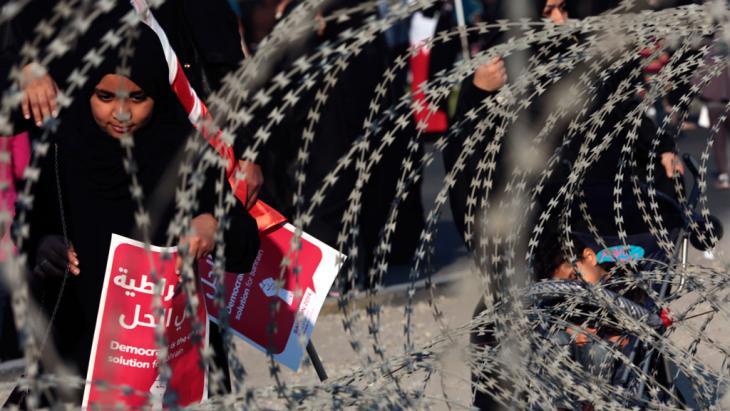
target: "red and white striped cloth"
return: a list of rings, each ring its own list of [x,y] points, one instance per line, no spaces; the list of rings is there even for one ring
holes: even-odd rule
[[[207,107],[197,94],[187,78],[181,65],[164,31],[155,18],[145,0],[129,0],[142,21],[155,32],[161,44],[169,70],[168,80],[174,92],[186,111],[191,122],[214,148],[226,161],[227,176],[237,198],[245,204],[247,200],[247,186],[245,182],[236,178],[239,166],[232,147],[224,142],[221,138],[222,133],[220,129],[210,130],[206,128],[206,124],[213,124],[212,118]],[[259,199],[249,212],[256,219],[260,232],[265,231],[286,221],[282,215]]]

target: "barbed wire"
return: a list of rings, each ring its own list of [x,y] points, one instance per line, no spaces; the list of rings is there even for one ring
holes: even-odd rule
[[[321,384],[289,385],[271,355],[268,368],[275,385],[266,389],[252,387],[230,334],[223,332],[235,388],[233,394],[223,395],[223,373],[215,367],[211,351],[201,352],[203,369],[209,369],[212,391],[222,393],[201,407],[256,406],[257,397],[287,408],[377,408],[468,407],[469,399],[451,397],[444,382],[447,377],[470,383],[467,375],[455,376],[447,371],[441,356],[456,349],[459,360],[478,375],[475,390],[491,393],[503,406],[534,409],[550,404],[587,402],[610,410],[632,406],[679,408],[685,405],[672,380],[667,384],[622,349],[588,332],[590,320],[623,330],[650,354],[669,359],[690,380],[702,408],[716,407],[728,376],[727,342],[714,339],[706,332],[713,321],[728,322],[727,273],[696,265],[676,265],[676,246],[659,210],[654,178],[660,139],[670,133],[668,116],[651,139],[646,166],[646,193],[641,187],[640,167],[635,154],[640,123],[647,110],[668,86],[692,85],[681,101],[686,104],[728,65],[724,60],[705,61],[710,45],[696,46],[697,39],[725,31],[727,8],[716,3],[655,12],[627,13],[633,2],[625,2],[610,13],[559,26],[545,21],[503,21],[438,32],[425,45],[434,48],[459,36],[497,31],[509,35],[503,43],[454,65],[420,86],[426,102],[414,101],[408,92],[388,102],[388,92],[397,74],[418,51],[413,49],[396,57],[377,84],[361,129],[309,199],[304,188],[312,183],[306,171],[329,98],[356,57],[393,24],[434,4],[431,0],[396,6],[381,20],[373,19],[377,1],[340,9],[323,18],[328,23],[341,23],[360,16],[363,24],[340,32],[335,40],[323,43],[280,71],[272,69],[292,44],[313,34],[312,17],[325,3],[305,0],[260,43],[258,53],[225,78],[222,88],[207,99],[216,122],[203,125],[220,129],[225,143],[231,145],[243,131],[251,138],[242,158],[256,161],[288,113],[308,108],[294,162],[293,224],[297,227],[292,247],[282,261],[282,271],[300,267],[296,244],[347,169],[356,172],[335,246],[346,256],[346,269],[338,283],[343,330],[360,367]],[[613,212],[620,244],[627,245],[629,234],[623,220],[625,195],[633,196],[650,233],[668,260],[652,262],[652,271],[642,271],[636,263],[627,264],[635,275],[620,278],[622,289],[637,287],[649,293],[660,308],[674,307],[672,300],[695,297],[670,328],[661,332],[626,314],[597,287],[586,291],[597,306],[589,311],[579,305],[586,301],[572,294],[548,310],[522,298],[530,292],[530,276],[526,274],[552,217],[559,217],[563,249],[572,265],[578,260],[572,240],[574,203],[598,244],[607,245],[590,214],[582,188],[586,175],[612,145],[626,135],[613,185]],[[435,295],[430,261],[447,195],[475,155],[479,158],[468,192],[465,240],[475,255],[474,273],[482,287],[486,310],[468,322],[452,325]],[[420,234],[405,293],[402,352],[387,351],[382,334],[384,305],[378,303],[404,203],[435,159],[450,143],[461,148],[455,164],[446,174]],[[431,152],[421,152],[426,124],[439,107],[475,68],[498,55],[503,57],[540,47],[521,74],[496,95],[488,97],[436,141]],[[406,140],[394,196],[367,272],[366,324],[354,302],[360,294],[354,289],[362,256],[358,249],[362,229],[365,188],[389,149]],[[51,17],[37,25],[35,38],[25,44],[13,76],[19,80],[19,68],[35,60],[42,68],[63,57],[93,21],[112,9],[115,3],[69,0],[58,2]],[[236,201],[226,186],[222,160],[212,153],[198,131],[187,138],[186,157],[177,175],[185,188],[176,194],[176,214],[168,232],[168,244],[187,234],[208,169],[218,170],[216,218],[223,221]],[[27,255],[11,256],[5,275],[12,286],[15,321],[23,342],[27,369],[23,385],[32,388],[31,409],[48,386],[84,386],[84,379],[43,373],[38,367],[43,349],[26,314],[33,304],[25,276]],[[551,337],[573,326],[649,390],[647,394],[598,379]],[[130,56],[136,21],[131,11],[102,38],[98,49],[90,50],[60,95],[59,104],[64,109],[86,83],[88,74],[107,55]],[[526,120],[524,112],[558,81],[570,79],[579,64],[587,68],[534,130],[527,130],[525,159],[544,159],[529,165],[502,156]],[[676,175],[673,182],[683,214],[690,219],[688,230],[713,245],[719,242],[709,214],[706,177],[710,148],[726,118],[728,104],[708,136],[701,157],[698,209],[704,225],[700,227]],[[639,62],[639,51],[654,39],[682,33],[673,54],[639,102],[605,135],[599,134],[607,118],[635,97],[641,69],[668,47],[664,45]],[[33,189],[41,174],[40,164],[50,147],[47,141],[59,123],[47,122],[25,177],[28,183],[19,197],[17,249],[22,249],[30,231],[28,212],[34,207]],[[413,328],[416,280],[426,275],[427,303],[439,332],[428,342],[417,346]],[[539,198],[560,164],[561,148],[578,142],[578,154],[566,181],[534,220]],[[150,221],[135,173],[132,138],[124,138],[125,169],[129,172],[138,228],[148,234]],[[222,223],[216,233],[216,262],[212,274],[219,279],[216,298],[224,330],[227,323],[222,285],[225,243]],[[183,282],[190,319],[201,301],[195,286],[192,256],[184,252]],[[633,68],[604,102],[597,101],[595,90],[628,65]],[[8,114],[21,98],[18,89],[4,95],[0,119],[3,132],[10,130]],[[478,330],[492,330],[498,342],[492,346],[471,346],[463,340]],[[700,344],[723,355],[719,369],[711,370],[698,353]],[[653,285],[676,284],[670,273],[683,279],[686,285],[669,296],[654,292]],[[14,0],[3,7],[0,22],[16,17],[28,3]],[[550,46],[577,34],[583,38],[563,53],[551,54]],[[706,304],[713,310],[698,323],[681,320]],[[164,335],[158,326],[155,343],[161,364],[166,364]],[[441,378],[441,396],[426,395],[426,388],[435,374]],[[670,338],[680,329],[693,337],[684,347]],[[505,188],[498,187],[495,174],[500,167],[509,167]],[[160,314],[161,285],[154,274],[156,315]],[[561,141],[554,152],[541,152],[541,146],[558,136]],[[675,106],[670,115],[683,121],[689,115],[686,107]],[[416,124],[413,114],[427,109],[426,119]],[[577,324],[569,318],[578,314],[589,318]],[[268,314],[272,319],[282,307],[274,305]],[[2,213],[0,223],[10,223],[10,217]],[[631,195],[621,189],[630,180]],[[556,136],[567,122],[567,133]],[[724,43],[721,34],[712,41]],[[368,338],[372,349],[363,349]]]

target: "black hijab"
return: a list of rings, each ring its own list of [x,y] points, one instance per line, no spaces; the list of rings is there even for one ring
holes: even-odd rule
[[[119,140],[105,133],[96,123],[91,113],[90,100],[96,86],[105,75],[114,74],[124,66],[129,70],[126,77],[139,86],[154,102],[152,117],[145,125],[134,133],[133,157],[137,167],[137,176],[146,193],[150,193],[175,157],[192,128],[181,105],[173,93],[168,81],[168,70],[161,45],[154,32],[141,23],[134,30],[137,37],[128,44],[133,48],[133,55],[125,62],[119,56],[119,50],[115,50],[107,55],[101,65],[93,71],[85,86],[75,99],[67,114],[62,117],[62,124],[56,136],[68,150],[69,159],[75,163],[85,165],[88,169],[93,189],[103,196],[113,198],[129,195],[130,174],[124,169],[123,160],[125,156]]]

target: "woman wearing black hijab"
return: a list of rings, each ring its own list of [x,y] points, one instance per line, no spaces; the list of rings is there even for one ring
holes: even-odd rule
[[[61,358],[73,364],[81,376],[86,374],[111,236],[114,233],[144,241],[145,237],[135,226],[137,204],[130,191],[132,180],[124,165],[125,155],[119,139],[125,134],[131,134],[134,142],[132,154],[136,167],[136,175],[143,192],[144,206],[150,216],[149,239],[155,245],[167,245],[169,227],[175,212],[175,190],[181,188],[178,179],[180,168],[185,161],[183,150],[191,129],[187,116],[168,84],[168,70],[159,41],[151,30],[140,24],[136,29],[139,36],[133,43],[134,51],[127,63],[129,69],[127,78],[114,73],[120,62],[117,51],[108,54],[99,68],[94,70],[84,90],[77,95],[72,106],[62,115],[60,127],[54,135],[37,188],[31,217],[31,235],[27,249],[31,270],[31,287],[49,314],[59,300],[56,318],[51,318],[54,343]],[[248,272],[259,247],[256,223],[241,204],[237,202],[225,220],[226,271]],[[217,197],[214,187],[218,170],[211,170],[198,194],[191,224],[196,233],[194,237],[172,239],[189,244],[191,254],[201,257],[212,250],[214,234],[219,222],[212,216]],[[101,34],[113,25],[100,25]],[[83,56],[90,47],[80,47]],[[64,275],[66,284],[59,293]]]

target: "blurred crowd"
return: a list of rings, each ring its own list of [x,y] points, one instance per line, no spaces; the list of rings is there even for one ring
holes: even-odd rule
[[[98,112],[79,114],[81,121],[74,117],[89,107],[61,109],[56,99],[74,79],[74,70],[90,48],[115,22],[101,18],[64,53],[46,65],[43,56],[23,46],[39,38],[42,50],[54,41],[37,28],[55,12],[56,0],[33,0],[13,19],[3,24],[0,75],[3,90],[23,90],[23,100],[9,113],[12,127],[0,141],[2,153],[10,158],[0,175],[3,179],[0,207],[14,215],[15,193],[23,188],[23,169],[29,162],[32,146],[60,118],[58,157],[71,171],[61,177],[65,198],[58,200],[54,180],[47,181],[46,203],[29,213],[31,226],[39,227],[24,246],[35,292],[55,295],[46,284],[70,273],[81,279],[89,271],[94,280],[68,282],[65,292],[98,297],[72,308],[73,298],[67,296],[60,309],[52,304],[43,307],[58,316],[65,328],[54,333],[61,354],[74,358],[83,374],[89,347],[67,339],[70,328],[85,336],[93,331],[106,243],[84,237],[99,238],[110,230],[132,231],[99,223],[111,213],[128,216],[124,223],[133,225],[133,200],[127,189],[130,184],[116,148],[94,145],[74,136],[62,141],[62,136],[97,135],[96,125],[107,124]],[[508,32],[462,35],[425,50],[422,42],[436,32],[451,30],[463,24],[494,23],[502,19],[546,19],[558,24],[604,13],[619,5],[619,0],[529,0],[525,15],[515,15],[507,0],[442,0],[397,22],[358,52],[338,76],[319,115],[309,156],[303,164],[304,182],[297,178],[298,155],[310,108],[317,100],[317,87],[305,92],[298,107],[285,113],[254,161],[240,160],[240,166],[246,170],[247,209],[259,198],[292,220],[303,209],[297,198],[311,199],[332,169],[363,134],[371,102],[386,70],[394,65],[397,58],[413,48],[424,49],[396,72],[381,103],[392,107],[406,94],[419,99],[419,83],[438,76],[459,62],[505,41]],[[203,100],[216,93],[245,60],[254,58],[278,23],[300,4],[298,0],[167,0],[154,11],[193,87]],[[316,207],[304,230],[327,244],[357,249],[355,278],[341,283],[339,292],[373,287],[371,272],[398,187],[404,155],[424,113],[415,112],[413,121],[403,128],[372,170],[360,196],[362,206],[354,244],[341,241],[341,231],[358,175],[353,166],[341,173],[322,204]],[[452,170],[463,147],[463,140],[476,123],[468,114],[483,100],[495,95],[521,71],[511,59],[497,56],[476,69],[430,119],[419,141],[419,151],[444,135],[454,139],[442,153],[446,172]],[[167,127],[174,121],[189,127],[185,114],[159,108],[162,101],[175,105],[157,65],[166,67],[159,50],[139,48],[128,79],[139,88],[139,103],[152,97],[156,107],[133,128],[125,122],[137,115],[112,107],[106,135],[181,135],[178,127]],[[359,0],[329,1],[312,16],[318,27],[295,48],[281,51],[268,78],[345,32],[387,15],[393,7],[409,2],[405,0],[380,0],[373,15],[356,14],[347,20],[326,19],[334,12],[358,6]],[[388,257],[390,267],[407,266],[412,262],[425,223],[419,180],[398,202],[398,218]],[[466,161],[465,169],[448,193],[454,221],[468,248],[472,248],[467,226],[469,185],[490,142],[487,137]],[[675,106],[689,103],[680,98],[687,90],[673,89],[657,100],[652,113],[641,120],[639,144],[646,149],[646,162],[651,139]],[[163,173],[153,163],[163,157],[168,164],[176,164],[173,156],[159,154],[180,144],[168,141],[163,147],[147,147],[135,138],[144,193],[151,196]],[[684,172],[670,131],[657,147],[658,188],[674,194],[672,176]],[[244,257],[231,256],[232,269],[246,270],[258,246],[251,218],[247,215],[230,238]],[[19,357],[7,287],[0,287],[1,360]],[[703,96],[713,123],[722,117],[722,108],[730,97],[730,77],[722,74]],[[639,90],[666,64],[673,51],[658,41],[646,46],[646,55],[655,57],[636,84]],[[104,88],[103,80],[114,71],[114,65],[101,68],[85,90],[102,105],[115,105],[114,85]],[[714,146],[717,188],[730,189],[725,149],[726,129],[724,124]],[[267,113],[254,113],[254,120],[238,130],[233,152],[241,159],[258,128],[269,120]],[[586,178],[594,183],[612,181],[620,147],[617,143]],[[545,123],[553,96],[549,92],[530,106],[524,120],[532,127]],[[600,92],[596,105],[604,104],[631,67],[615,73]],[[570,171],[555,174],[539,200],[545,208]],[[498,156],[494,190],[504,190],[510,173],[502,168],[509,153]],[[692,3],[688,1],[649,0],[634,7],[655,10]],[[60,210],[71,215],[66,242],[61,240],[58,222],[53,220]],[[636,101],[625,104],[605,125],[609,128],[635,106]],[[212,238],[198,236],[200,257],[212,251]],[[556,54],[583,40],[576,37],[554,46]],[[63,122],[77,124],[90,123],[90,129],[64,130]],[[193,221],[202,233],[210,229],[207,219]],[[449,135],[451,125],[458,123],[463,130],[457,136]],[[577,147],[566,147],[565,159],[577,154]],[[681,119],[667,118],[671,127],[682,127]],[[9,241],[9,227],[3,227],[3,241]],[[557,149],[556,141],[547,141],[548,151]],[[603,221],[606,230],[615,230],[610,221]],[[172,221],[163,211],[158,220]],[[225,118],[227,113],[212,113],[214,117]],[[76,5],[80,9],[90,6],[83,1]],[[120,197],[130,204],[118,207]],[[652,47],[663,50],[657,57]],[[53,162],[43,170],[54,170]]]

